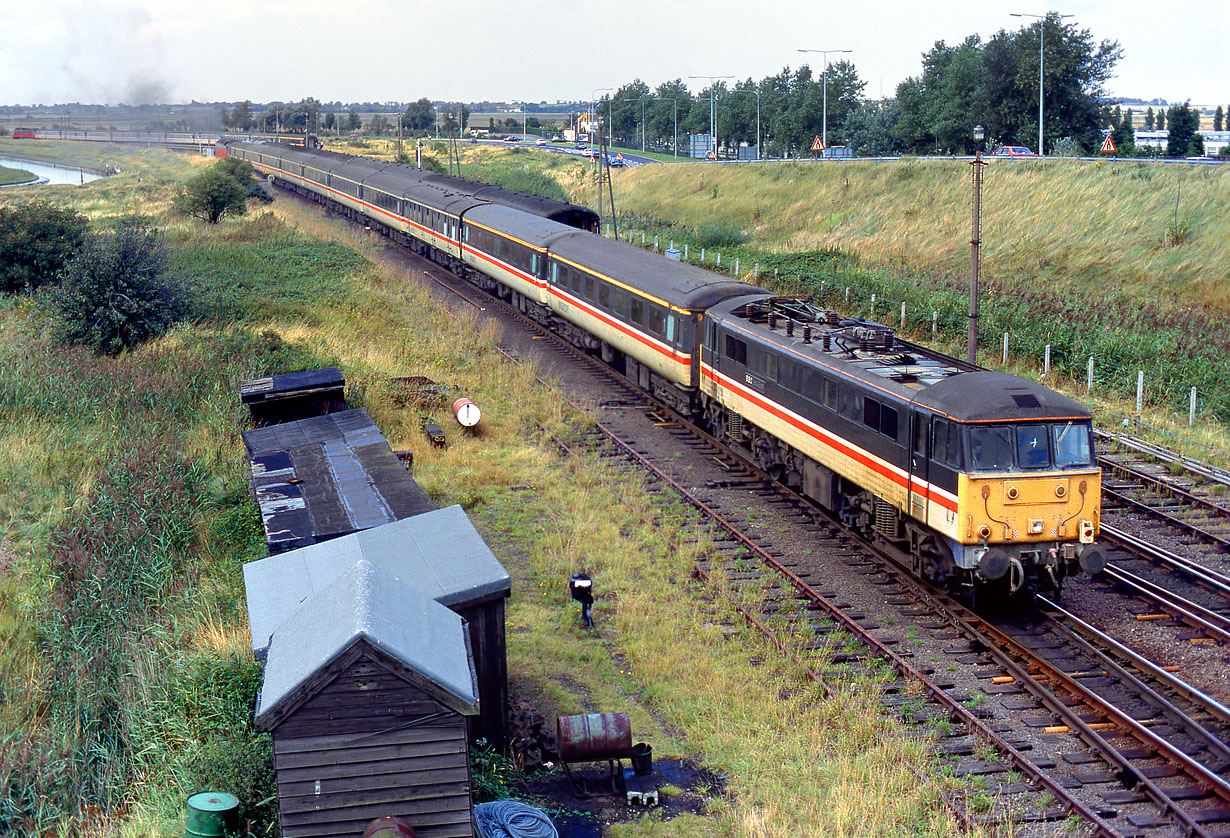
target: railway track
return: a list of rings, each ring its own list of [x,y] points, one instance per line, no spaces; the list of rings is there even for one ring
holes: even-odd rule
[[[947,801],[966,823],[990,824],[1024,834],[1061,834],[1074,816],[1099,835],[1230,835],[1230,755],[1224,744],[1230,735],[1226,709],[1122,644],[1094,642],[1095,630],[1048,601],[1021,621],[992,624],[905,572],[898,557],[841,528],[808,502],[793,495],[710,438],[670,414],[619,375],[541,329],[539,335],[584,364],[590,377],[618,387],[618,395],[599,398],[602,456],[622,456],[652,475],[661,490],[678,494],[696,509],[698,534],[702,530],[721,547],[695,568],[696,575],[822,691],[840,697],[855,684],[876,684],[884,707],[917,727],[917,734],[933,738],[937,764],[987,791],[983,802],[971,801],[969,789]],[[477,308],[501,307],[525,324],[527,318],[434,267],[427,275]],[[654,434],[671,438],[673,451],[691,452],[681,463],[658,442],[646,442]],[[761,522],[772,516],[788,525],[789,538],[751,519]]]

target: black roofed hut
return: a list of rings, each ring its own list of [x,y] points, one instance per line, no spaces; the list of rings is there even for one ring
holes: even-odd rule
[[[242,434],[250,462],[254,492],[261,514],[267,545],[271,553],[302,547],[416,515],[436,508],[398,459],[366,410],[360,408],[251,430]]]
[[[273,633],[256,710],[256,726],[272,734],[281,831],[286,838],[361,836],[370,820],[387,815],[402,817],[421,838],[472,838],[474,831],[471,810],[466,718],[477,712],[478,698],[462,618],[363,559],[315,596]]]
[[[272,635],[309,600],[349,570],[360,559],[365,559],[453,611],[465,619],[481,698],[481,714],[472,720],[471,736],[487,738],[498,746],[504,744],[506,727],[507,681],[504,610],[511,588],[510,576],[458,505],[449,507],[243,565],[253,651],[258,659],[264,656]]]

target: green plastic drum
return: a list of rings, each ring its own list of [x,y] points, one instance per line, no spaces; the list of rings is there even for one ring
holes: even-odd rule
[[[185,816],[185,838],[227,838],[239,834],[239,801],[233,794],[218,792],[202,792],[190,796],[187,801]]]

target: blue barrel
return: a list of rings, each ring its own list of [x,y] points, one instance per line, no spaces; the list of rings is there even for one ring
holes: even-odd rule
[[[239,834],[239,801],[233,794],[219,792],[202,792],[190,796],[187,801],[185,815],[185,838],[226,838]]]

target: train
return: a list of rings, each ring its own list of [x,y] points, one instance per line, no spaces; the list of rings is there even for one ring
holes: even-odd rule
[[[1062,588],[1065,578],[1099,573],[1107,559],[1099,541],[1101,474],[1094,455],[1091,412],[1072,399],[1027,379],[975,367],[900,338],[885,324],[828,310],[597,234],[598,218],[591,210],[391,163],[315,149],[227,141],[217,151],[247,160],[276,184],[328,205],[447,267],[603,361],[682,415],[744,452],[760,468],[814,500],[840,519],[906,556],[916,574],[960,594],[1000,591],[1018,596]]]

